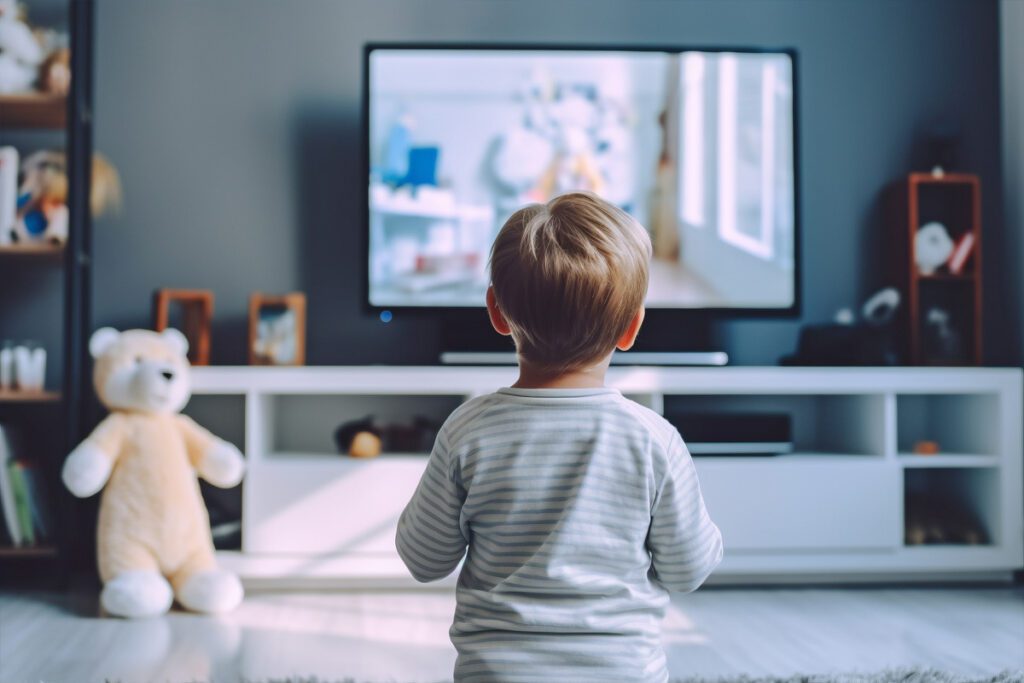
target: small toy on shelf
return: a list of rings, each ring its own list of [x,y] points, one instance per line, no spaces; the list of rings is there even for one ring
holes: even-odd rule
[[[366,458],[379,456],[382,450],[382,443],[379,430],[375,429],[371,417],[367,417],[360,420],[344,423],[338,427],[334,434],[335,442],[339,451],[352,457]]]
[[[68,184],[65,153],[53,150],[43,150],[30,155],[22,161],[21,170],[23,178],[17,199],[17,210],[14,225],[9,228],[11,241],[23,243],[37,242],[47,242],[59,244],[66,242],[68,231],[68,211],[67,206]],[[116,169],[101,155],[95,154],[93,158],[90,200],[90,210],[94,218],[121,205],[121,185]]]
[[[354,436],[348,450],[348,454],[352,457],[361,458],[370,458],[379,456],[382,451],[382,443],[380,438],[375,434],[369,431],[361,431]]]
[[[40,91],[53,95],[66,96],[70,90],[71,75],[70,50],[65,46],[50,53],[39,67],[37,86]]]
[[[393,423],[379,424],[370,416],[358,420],[343,423],[335,431],[334,438],[339,452],[353,457],[362,458],[377,457],[384,452],[395,453],[425,453],[431,450],[439,428],[435,421],[422,417],[416,417],[411,424]]]
[[[928,456],[937,455],[940,451],[940,445],[935,441],[922,440],[915,443],[913,449],[914,454],[919,455]]]
[[[97,556],[103,588],[100,602],[107,613],[125,617],[155,616],[166,612],[175,598],[186,609],[215,614],[233,609],[242,600],[243,590],[237,576],[216,566],[209,521],[196,476],[220,488],[238,486],[246,465],[237,447],[205,430],[189,418],[178,413],[191,397],[186,338],[173,328],[160,333],[144,330],[119,331],[104,327],[92,335],[88,349],[95,360],[94,383],[100,401],[111,413],[65,460],[62,477],[67,488],[78,497],[89,497],[103,490],[97,529]]]
[[[20,15],[17,0],[0,0],[0,94],[6,94],[30,91],[38,76],[39,66],[46,56],[36,37]]]

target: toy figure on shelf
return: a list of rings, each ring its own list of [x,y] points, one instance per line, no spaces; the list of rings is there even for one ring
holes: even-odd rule
[[[40,65],[45,57],[44,51],[28,26],[21,18],[16,0],[0,0],[0,94],[16,93],[30,91],[37,79]]]
[[[67,240],[68,226],[66,158],[64,152],[45,150],[34,153],[24,159],[21,166],[22,182],[18,192],[16,219],[10,230],[10,240],[16,242],[48,242],[62,244]],[[93,156],[90,208],[94,218],[120,205],[121,191],[119,176],[113,166],[98,154]]]
[[[926,276],[934,274],[938,268],[947,262],[954,249],[954,243],[944,225],[937,222],[929,222],[922,226],[916,233],[914,247],[915,260],[920,274]]]
[[[70,50],[66,47],[61,47],[50,53],[40,66],[37,85],[40,91],[54,95],[65,96],[69,93],[71,79]]]
[[[385,452],[392,453],[423,453],[430,452],[441,424],[424,417],[415,417],[410,424],[396,423],[382,423],[369,416],[361,419],[343,423],[335,430],[334,439],[340,453],[357,458],[374,458]]]
[[[36,91],[52,95],[66,96],[69,91],[71,74],[70,65],[70,53],[67,34],[55,30],[28,26],[16,0],[0,0],[0,94],[29,93]]]

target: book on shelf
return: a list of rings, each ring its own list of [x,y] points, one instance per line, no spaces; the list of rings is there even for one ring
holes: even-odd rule
[[[23,543],[13,487],[10,475],[9,463],[13,460],[13,446],[10,427],[0,423],[0,507],[2,507],[5,527],[12,545],[20,547]]]
[[[22,474],[26,482],[28,502],[29,501],[32,523],[38,543],[51,540],[52,523],[50,517],[50,510],[41,475],[36,467],[30,464],[22,467]]]
[[[27,547],[37,545],[49,537],[53,528],[45,495],[42,479],[34,463],[18,456],[18,444],[23,443],[16,437],[16,431],[8,425],[0,424],[0,505],[2,509],[5,535],[4,544],[19,547]]]
[[[23,545],[32,546],[36,544],[36,539],[28,491],[23,469],[17,461],[10,461],[8,465],[10,479],[12,483],[18,522],[23,542]]]
[[[9,146],[1,146],[0,151],[0,245],[7,244],[10,240],[10,232],[16,220],[18,180],[19,156],[16,148]]]

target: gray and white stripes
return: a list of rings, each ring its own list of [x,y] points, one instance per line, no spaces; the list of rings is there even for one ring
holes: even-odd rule
[[[450,635],[459,653],[455,674],[456,681],[666,681],[668,676],[660,643],[660,626],[670,591],[694,591],[722,559],[722,538],[706,512],[692,460],[676,430],[657,414],[622,397],[615,389],[557,389],[506,389],[469,401],[452,414],[439,434],[425,474],[398,524],[397,550],[415,578],[424,582],[448,576],[465,556],[457,587],[457,607]]]

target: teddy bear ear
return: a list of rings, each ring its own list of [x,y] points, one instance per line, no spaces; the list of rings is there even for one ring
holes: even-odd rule
[[[170,344],[173,349],[182,355],[186,355],[189,348],[189,344],[187,338],[179,330],[172,328],[167,328],[160,333],[163,340]]]
[[[91,337],[89,343],[89,350],[91,355],[94,359],[98,358],[106,352],[119,339],[120,334],[116,329],[109,327],[104,327],[95,331]]]

